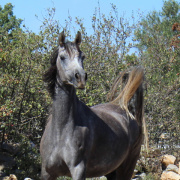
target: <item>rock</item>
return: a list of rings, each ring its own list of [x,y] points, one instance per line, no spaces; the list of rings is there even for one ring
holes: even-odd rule
[[[4,165],[0,165],[0,170],[1,172],[4,168]]]
[[[4,176],[2,180],[9,180],[9,176],[5,176],[5,178]]]
[[[144,173],[143,173],[139,175],[142,179],[145,179],[146,178],[146,174]]]
[[[140,173],[142,174],[136,174],[133,178],[132,180],[142,180],[146,178],[146,174],[144,173]]]
[[[10,180],[17,180],[17,178],[14,174],[10,174],[9,179]]]
[[[138,171],[138,170],[135,169],[132,176],[132,180],[134,178]]]
[[[175,165],[173,164],[169,164],[166,169],[166,171],[172,171],[178,174],[178,172],[179,168]]]
[[[159,138],[162,139],[170,139],[170,137],[171,137],[169,133],[162,133]]]
[[[107,178],[105,176],[101,176],[100,179],[103,180]],[[30,180],[31,180],[31,179],[30,178]]]
[[[174,164],[174,163],[176,159],[176,157],[175,156],[166,154],[167,155],[162,156],[161,161],[162,165],[166,167],[170,164]]]
[[[146,173],[143,173],[138,176],[142,177],[144,180],[146,176]]]
[[[4,180],[17,180],[17,178],[14,174],[10,174],[10,176],[7,176],[2,179]]]
[[[6,175],[5,171],[4,173],[3,171],[5,167],[3,166],[5,165],[0,165],[0,176],[0,180],[3,179],[1,177],[5,177]]]
[[[4,165],[0,165],[0,177],[1,177],[3,173]]]
[[[175,173],[176,172],[168,171],[163,171],[162,175],[161,176],[161,180],[180,180],[180,175]]]

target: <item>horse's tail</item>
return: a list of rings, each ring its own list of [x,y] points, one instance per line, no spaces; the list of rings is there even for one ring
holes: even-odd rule
[[[142,85],[144,77],[144,71],[142,67],[135,67],[131,69],[120,74],[120,75],[116,80],[113,86],[112,87],[110,92],[108,96],[111,101],[111,103],[119,105],[122,109],[126,110],[127,114],[133,119],[135,119],[140,127],[142,127],[143,115],[143,87]],[[121,84],[122,89],[116,98],[113,98],[116,96],[118,89]]]

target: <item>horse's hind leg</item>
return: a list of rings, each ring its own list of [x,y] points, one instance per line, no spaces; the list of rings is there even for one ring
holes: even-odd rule
[[[116,171],[116,180],[131,180],[136,164],[137,161],[139,157],[139,153],[135,154],[130,154],[127,158]]]

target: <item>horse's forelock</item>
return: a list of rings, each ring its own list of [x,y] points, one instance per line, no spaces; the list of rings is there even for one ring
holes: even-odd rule
[[[77,51],[80,52],[79,46],[73,42],[66,42],[64,45],[65,50],[66,50],[70,57],[71,57],[73,53]]]

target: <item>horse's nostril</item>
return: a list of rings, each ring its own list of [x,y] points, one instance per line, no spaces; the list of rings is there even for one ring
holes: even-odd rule
[[[76,73],[75,76],[76,79],[79,79],[80,78],[80,74],[78,73]]]

